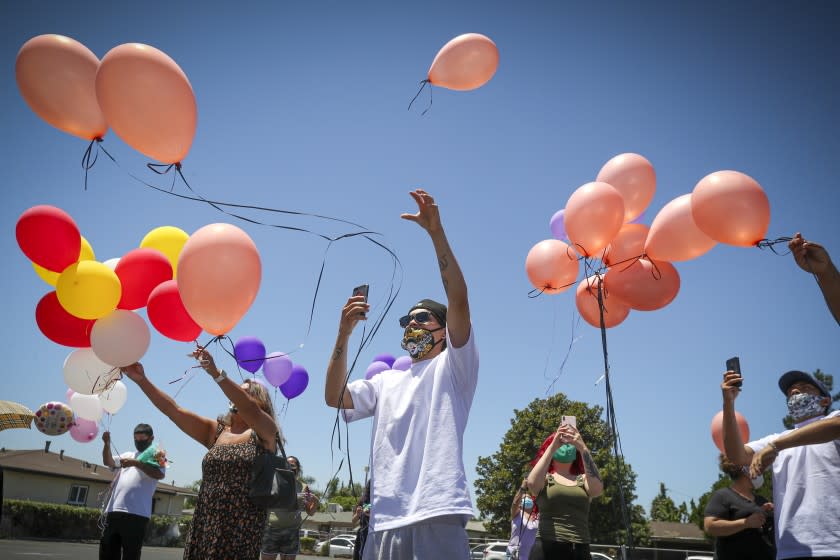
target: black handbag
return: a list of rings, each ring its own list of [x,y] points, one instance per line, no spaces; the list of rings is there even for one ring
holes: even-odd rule
[[[296,478],[288,463],[286,453],[278,435],[276,439],[277,449],[281,454],[262,453],[256,456],[252,468],[249,489],[249,499],[258,507],[288,511],[296,511],[298,507]]]

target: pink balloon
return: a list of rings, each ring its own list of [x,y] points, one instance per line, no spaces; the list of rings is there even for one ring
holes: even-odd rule
[[[723,441],[723,412],[719,411],[712,419],[710,428],[713,441],[719,450],[725,454],[725,449]],[[736,411],[735,413],[736,421],[738,425],[741,437],[743,442],[748,443],[750,435],[750,429],[745,417]]]
[[[696,225],[692,216],[691,207],[691,194],[684,194],[667,203],[659,212],[651,225],[649,234],[645,244],[645,251],[649,257],[655,260],[674,261],[684,261],[699,257],[713,248],[716,242],[700,230]]]
[[[630,222],[637,218],[649,205],[654,195],[656,188],[656,175],[653,167],[649,161],[641,155],[632,153],[625,153],[616,156],[609,160],[601,169],[596,180],[610,184],[621,194],[624,202],[624,222]]]
[[[72,438],[76,441],[82,443],[87,443],[95,439],[99,430],[97,422],[83,418],[76,417],[72,426],[70,427],[69,432]]]
[[[600,329],[600,307],[598,301],[598,295],[597,276],[592,276],[581,281],[576,288],[576,306],[581,316],[588,324]],[[608,294],[602,284],[602,297],[604,304],[604,328],[612,328],[623,322],[629,314],[631,308],[614,296]]]
[[[69,402],[73,394],[75,394],[75,392],[73,389],[69,388],[68,388],[66,392],[66,401],[68,401]]]
[[[559,240],[551,239],[538,242],[528,253],[525,265],[528,277],[532,285],[537,289],[549,294],[557,294],[569,288],[574,283],[578,273],[579,266],[575,252],[570,246]]]
[[[624,222],[625,211],[622,195],[612,186],[603,182],[592,182],[579,187],[570,197],[565,207],[564,222],[566,232],[576,250],[589,257],[594,256],[607,246],[618,233]]]
[[[626,303],[633,309],[644,311],[650,311],[662,308],[670,303],[677,295],[680,285],[680,278],[676,269],[671,263],[657,260],[655,268],[651,260],[641,259],[628,266],[619,266],[609,269],[605,276],[604,284],[611,295]]]
[[[498,50],[494,42],[487,37],[477,33],[467,33],[450,40],[437,54],[428,72],[428,79],[430,83],[437,86],[459,91],[465,91],[475,89],[482,86],[493,77],[498,66],[499,58]]]
[[[643,224],[624,224],[619,231],[606,250],[603,259],[604,264],[608,266],[622,266],[629,265],[628,260],[642,255],[644,251],[644,246],[649,230],[647,226]]]
[[[691,212],[697,227],[708,236],[716,241],[738,246],[752,246],[765,237],[770,222],[770,208],[767,196],[759,184],[752,177],[736,171],[717,171],[703,178],[694,188],[691,199]]]

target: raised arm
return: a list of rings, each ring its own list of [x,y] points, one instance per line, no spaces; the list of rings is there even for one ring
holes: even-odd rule
[[[104,431],[102,435],[103,446],[102,455],[103,465],[112,469],[117,467],[116,463],[114,462],[110,447],[111,440],[110,439],[110,431]]]
[[[562,424],[559,430],[564,441],[573,445],[581,456],[585,471],[584,476],[584,483],[585,489],[590,498],[594,498],[600,496],[603,492],[603,482],[589,450],[584,441],[579,431],[574,427],[567,424]]]
[[[753,456],[753,450],[744,443],[736,420],[734,402],[741,390],[736,384],[741,381],[741,376],[733,371],[726,371],[724,375],[724,380],[721,386],[723,398],[723,437],[726,456],[735,464],[743,466],[750,464]]]
[[[370,309],[363,296],[354,296],[349,298],[342,311],[337,338],[327,369],[327,377],[325,387],[325,403],[334,408],[350,409],[354,408],[351,395],[344,388],[347,375],[347,353],[350,336],[359,320],[366,320],[366,314]]]
[[[804,270],[813,274],[817,280],[828,307],[836,321],[840,324],[840,273],[831,260],[827,250],[819,244],[807,240],[802,237],[801,233],[797,232],[793,239],[789,243],[789,247],[797,264]]]
[[[765,469],[771,465],[781,450],[806,445],[826,443],[840,439],[840,416],[833,416],[829,418],[824,418],[790,432],[777,438],[753,457],[750,468],[750,476],[755,477],[762,473]]]
[[[534,466],[529,473],[526,479],[528,491],[532,496],[537,496],[545,485],[546,476],[552,460],[552,456],[562,443],[562,437],[558,426],[558,430],[554,432],[554,436],[551,444]]]

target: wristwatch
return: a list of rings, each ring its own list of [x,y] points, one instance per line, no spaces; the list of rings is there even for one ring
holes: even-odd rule
[[[216,383],[221,383],[227,376],[224,370],[219,370],[219,374],[218,377],[215,377],[214,380]]]

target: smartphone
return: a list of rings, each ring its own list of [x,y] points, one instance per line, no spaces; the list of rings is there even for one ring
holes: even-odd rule
[[[367,283],[354,288],[352,294],[353,297],[358,296],[363,296],[366,303],[368,299],[369,287]],[[366,316],[363,312],[362,317]]]
[[[566,424],[576,428],[576,417],[574,416],[568,415],[565,415],[561,416],[561,424]]]
[[[726,365],[727,371],[733,371],[740,376],[742,375],[741,373],[739,357],[736,356],[731,358],[726,361]],[[741,387],[743,382],[739,380],[738,382],[734,384],[737,387]]]

